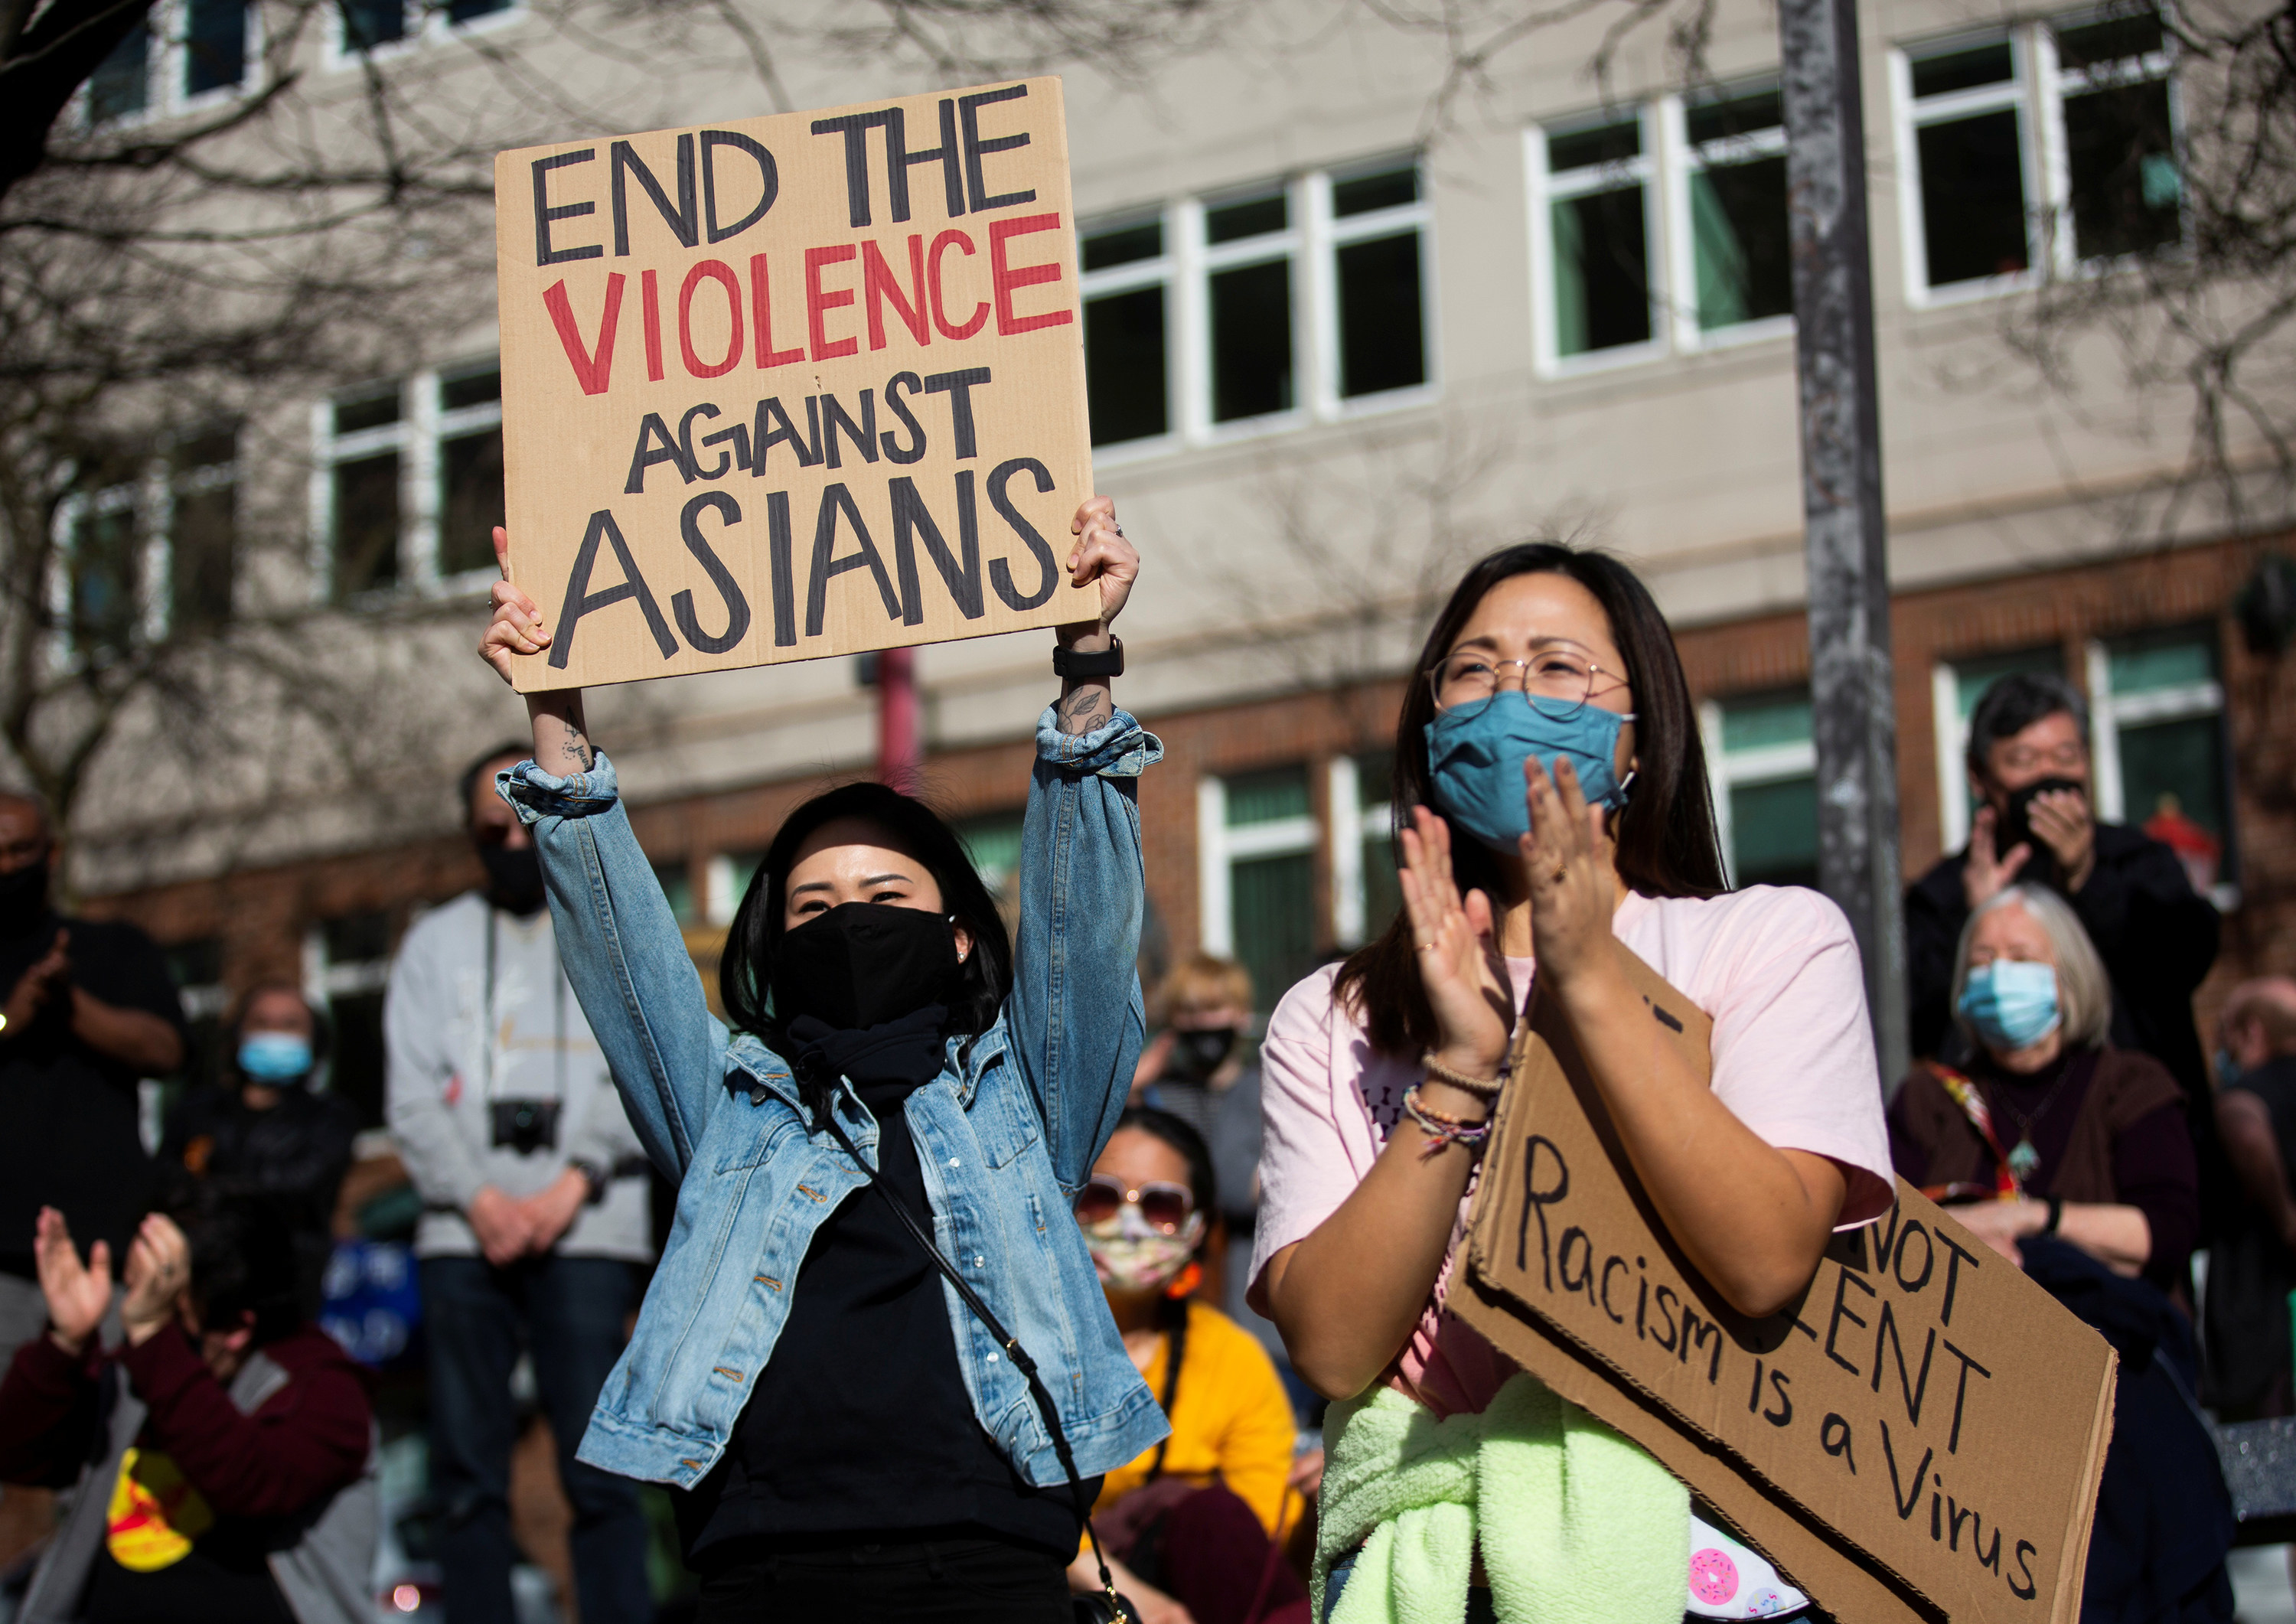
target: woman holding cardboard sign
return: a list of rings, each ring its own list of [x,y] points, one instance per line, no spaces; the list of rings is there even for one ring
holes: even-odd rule
[[[1523,1374],[1444,1308],[1476,1166],[1535,967],[1542,997],[1558,1003],[1643,1186],[1681,1249],[1731,1304],[1753,1316],[1777,1310],[1807,1285],[1832,1234],[1886,1212],[1893,1189],[1859,957],[1845,918],[1814,892],[1763,886],[1727,895],[1694,715],[1669,627],[1638,579],[1609,556],[1551,544],[1496,552],[1466,573],[1431,630],[1398,726],[1396,778],[1406,909],[1377,942],[1293,988],[1272,1017],[1263,1054],[1267,1144],[1253,1288],[1307,1381],[1334,1398],[1316,1578],[1326,1617],[1579,1618],[1666,1624],[1688,1610],[1710,1618],[1771,1615],[1803,1603],[1757,1556],[1693,1521],[1685,1490],[1651,1458]],[[1623,944],[1714,1019],[1711,1087],[1650,1036],[1650,1015],[1621,969]]]
[[[702,1620],[1068,1621],[1066,1572],[1098,1477],[1151,1448],[1168,1429],[1109,1317],[1081,1233],[1062,1216],[1121,1113],[1144,1030],[1134,964],[1144,899],[1135,779],[1161,749],[1109,695],[1122,657],[1109,632],[1139,568],[1105,498],[1078,511],[1070,578],[1100,586],[1101,619],[1061,632],[1062,700],[1042,715],[1023,840],[1018,955],[960,840],[924,804],[878,784],[851,783],[809,800],[784,820],[736,915],[722,959],[721,991],[736,1031],[712,1017],[674,920],[619,802],[612,766],[588,742],[578,692],[529,695],[537,756],[502,777],[503,792],[534,831],[566,968],[650,1156],[680,1184],[676,1221],[628,1348],[606,1382],[579,1453],[595,1466],[672,1486],[686,1560],[703,1574]],[[532,600],[504,581],[480,652],[500,672],[550,642]]]

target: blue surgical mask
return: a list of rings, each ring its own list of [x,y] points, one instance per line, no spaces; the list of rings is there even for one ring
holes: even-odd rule
[[[2012,1053],[2031,1047],[2056,1028],[2061,1019],[2055,970],[2049,964],[2030,961],[1999,960],[1970,970],[1958,1007],[1987,1047]]]
[[[1425,727],[1433,800],[1437,807],[1487,847],[1511,852],[1529,827],[1523,761],[1535,755],[1550,775],[1560,759],[1570,761],[1587,802],[1617,810],[1626,800],[1625,786],[1616,777],[1613,764],[1621,726],[1633,718],[1587,701],[1564,708],[1509,690],[1474,708],[1464,708],[1439,715]]]
[[[313,1049],[308,1038],[294,1034],[274,1032],[254,1032],[244,1035],[237,1054],[237,1065],[243,1076],[252,1081],[267,1084],[292,1081],[308,1074],[313,1065]]]
[[[2226,1048],[2219,1047],[2212,1057],[2218,1085],[2222,1087],[2234,1087],[2245,1070]]]

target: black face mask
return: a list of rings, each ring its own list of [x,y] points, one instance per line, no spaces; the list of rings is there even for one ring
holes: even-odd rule
[[[0,875],[0,932],[19,932],[35,924],[45,915],[49,882],[49,865],[45,857]]]
[[[2070,791],[2087,796],[2088,785],[2073,779],[2059,776],[2035,781],[2007,797],[2005,809],[1996,825],[1995,842],[1997,859],[2021,843],[2029,844],[2031,854],[2017,877],[2055,886],[2059,880],[2058,866],[2053,849],[2032,832],[2030,819],[2032,802],[2041,795]]]
[[[783,935],[772,954],[771,988],[775,1014],[782,1022],[807,1014],[838,1030],[863,1030],[905,1016],[930,1004],[953,1004],[961,972],[951,923],[943,915],[882,904],[849,903],[831,909]]]
[[[1232,1052],[1239,1034],[1234,1026],[1210,1029],[1175,1030],[1169,1062],[1174,1072],[1200,1081],[1210,1078],[1224,1063]]]
[[[497,844],[480,844],[476,849],[488,876],[488,897],[496,906],[521,917],[532,914],[544,906],[545,896],[538,850],[531,845],[514,849]]]

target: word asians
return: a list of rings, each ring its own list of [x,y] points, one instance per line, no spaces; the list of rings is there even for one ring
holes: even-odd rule
[[[879,518],[873,532],[850,482],[832,480],[820,488],[805,580],[804,637],[824,635],[830,584],[841,573],[866,570],[890,622],[921,627],[926,619],[921,549],[964,621],[982,619],[989,590],[1012,611],[1026,612],[1047,602],[1062,578],[1052,546],[1015,503],[1010,481],[1026,473],[1038,496],[1052,493],[1056,483],[1042,460],[1023,455],[1001,461],[983,477],[964,467],[954,473],[954,546],[914,478],[893,474],[865,504]],[[907,433],[877,431],[874,390],[861,390],[857,415],[831,394],[805,398],[803,434],[777,397],[758,402],[753,423],[737,422],[693,441],[694,424],[721,416],[714,403],[698,403],[684,413],[675,436],[659,414],[645,414],[639,429],[625,494],[642,495],[649,470],[668,463],[686,485],[714,482],[740,469],[763,479],[775,446],[796,469],[840,470],[846,454],[857,453],[863,463],[913,464],[924,457],[928,432],[902,394],[948,396],[954,455],[959,461],[979,456],[972,391],[991,381],[988,368],[922,378],[904,372],[889,380],[883,398]],[[634,600],[663,660],[676,656],[679,639],[705,654],[726,654],[747,636],[753,619],[750,595],[703,529],[703,519],[713,514],[721,529],[746,521],[742,503],[730,491],[704,489],[685,501],[680,517],[680,537],[722,600],[724,629],[705,630],[691,590],[676,593],[666,618],[612,510],[592,513],[567,583],[549,664],[564,670],[583,617]],[[790,490],[763,493],[773,642],[777,649],[798,646],[798,574]],[[1035,565],[1036,579],[1024,592],[1006,557],[983,558],[978,502],[982,492]],[[601,546],[611,549],[623,574],[619,585],[591,590]],[[840,531],[849,531],[854,550],[839,556]],[[890,565],[876,537],[890,535]]]

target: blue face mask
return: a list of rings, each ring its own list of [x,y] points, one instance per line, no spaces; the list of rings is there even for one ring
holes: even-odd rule
[[[1440,809],[1486,846],[1511,852],[1529,827],[1523,762],[1534,755],[1551,775],[1559,759],[1570,761],[1587,800],[1616,810],[1625,803],[1625,787],[1615,776],[1613,763],[1621,726],[1633,717],[1584,701],[1559,712],[1551,703],[1511,691],[1499,693],[1485,704],[1440,714],[1425,727],[1433,800]]]
[[[2213,1062],[2218,1087],[2228,1087],[2237,1083],[2244,1070],[2234,1057],[2228,1049],[2220,1047],[2214,1054]]]
[[[238,1070],[250,1080],[267,1084],[292,1081],[307,1075],[313,1067],[313,1050],[309,1039],[298,1035],[275,1032],[252,1032],[243,1038],[237,1054]]]
[[[2034,1046],[2056,1028],[2060,1021],[2057,980],[2052,965],[2027,961],[2000,960],[1970,970],[1958,1007],[1987,1047],[2013,1053]]]

